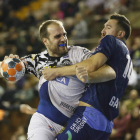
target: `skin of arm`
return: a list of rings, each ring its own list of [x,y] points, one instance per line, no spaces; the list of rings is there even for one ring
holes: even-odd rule
[[[31,115],[35,113],[37,109],[35,108],[33,108],[26,104],[21,104],[20,107],[20,112]]]
[[[86,67],[78,67],[77,65],[76,70],[76,75],[78,79],[85,83],[99,83],[108,81],[112,80],[116,78],[116,74],[114,70],[109,66],[105,64],[103,66],[96,71],[89,73],[87,71],[85,68]]]
[[[62,67],[56,68],[45,68],[42,72],[44,76],[45,79],[49,81],[55,79],[57,77],[65,76],[76,75],[75,67],[78,66],[78,67],[81,66],[85,67],[88,73],[89,73],[93,72],[97,70],[106,63],[107,59],[107,58],[104,54],[100,53],[96,53],[98,54],[93,55],[89,58],[88,59],[74,65]]]

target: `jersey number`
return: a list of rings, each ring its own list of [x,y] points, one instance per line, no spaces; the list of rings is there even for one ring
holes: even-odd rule
[[[129,80],[132,70],[133,66],[132,65],[131,58],[130,60],[130,55],[126,55],[126,57],[128,60],[127,64],[125,68],[125,70],[123,74],[123,77],[126,78],[126,76]]]

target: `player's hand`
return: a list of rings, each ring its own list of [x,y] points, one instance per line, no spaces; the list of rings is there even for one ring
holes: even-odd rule
[[[4,59],[4,60],[8,58],[15,58],[19,59],[19,56],[17,55],[10,54],[9,56],[5,56]]]
[[[83,67],[79,66],[81,67],[77,66],[75,67],[76,69],[76,75],[79,80],[80,80],[84,83],[88,83],[88,73],[86,69],[84,68],[86,67]]]
[[[20,112],[31,115],[36,112],[36,109],[29,106],[30,105],[25,104],[21,104],[20,107]]]
[[[57,76],[58,78],[57,73],[57,68],[44,68],[42,72],[42,73],[44,77],[44,79],[47,79],[45,80],[50,81],[56,78]]]

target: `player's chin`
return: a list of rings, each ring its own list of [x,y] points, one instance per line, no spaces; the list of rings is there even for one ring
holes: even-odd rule
[[[62,51],[67,51],[67,46],[63,46],[59,47],[59,50]]]
[[[63,55],[67,54],[68,51],[67,48],[61,48],[61,50],[59,50],[59,52],[62,56]]]

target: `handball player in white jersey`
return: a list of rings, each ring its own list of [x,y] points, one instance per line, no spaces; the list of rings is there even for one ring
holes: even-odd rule
[[[85,88],[85,84],[83,83],[74,76],[60,77],[55,79],[51,81],[44,80],[45,74],[41,74],[44,68],[49,68],[65,66],[75,64],[89,58],[93,54],[87,49],[82,47],[76,46],[68,46],[67,37],[66,32],[63,26],[62,22],[55,20],[49,20],[43,23],[42,23],[39,29],[39,35],[41,40],[44,44],[46,48],[45,51],[38,54],[33,54],[26,56],[20,59],[24,62],[26,68],[26,72],[34,75],[39,78],[39,91],[40,101],[38,106],[37,111],[32,117],[29,125],[28,132],[28,140],[53,140],[74,112],[76,107],[77,107],[80,99]],[[110,80],[113,72],[115,72],[106,65],[101,68],[103,70],[107,70],[111,71],[111,76],[109,74],[104,74],[102,78],[106,78],[106,80]],[[14,57],[18,58],[18,56],[12,54],[8,57]],[[100,68],[98,71],[100,72]]]

